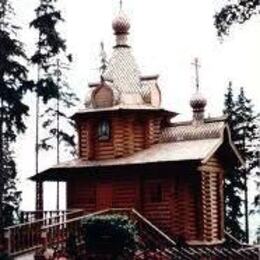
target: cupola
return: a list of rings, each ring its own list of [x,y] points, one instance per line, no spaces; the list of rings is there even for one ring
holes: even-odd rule
[[[194,63],[191,63],[195,66],[196,78],[196,91],[192,96],[190,100],[190,106],[192,107],[193,113],[193,124],[195,125],[199,125],[203,123],[204,121],[204,116],[205,108],[207,104],[207,101],[205,97],[200,93],[199,88],[199,75],[198,71],[199,65],[198,58],[195,58],[195,59]]]

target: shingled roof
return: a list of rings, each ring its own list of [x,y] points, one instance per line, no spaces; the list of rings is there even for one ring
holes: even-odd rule
[[[160,142],[147,149],[141,151],[129,156],[120,158],[103,160],[87,160],[77,159],[54,166],[41,173],[41,179],[50,179],[50,172],[62,173],[67,169],[77,169],[106,168],[118,166],[141,165],[156,163],[195,161],[198,161],[205,164],[217,150],[225,143],[230,152],[231,157],[243,164],[243,160],[232,143],[229,130],[223,118],[216,119],[207,119],[204,124],[197,126],[192,125],[192,122],[188,122],[176,123],[169,127],[165,128],[162,132]],[[33,180],[37,178],[36,176],[32,176]]]
[[[219,121],[215,122],[213,121],[196,126],[191,123],[175,124],[173,126],[165,128],[162,132],[161,137],[161,142],[176,142],[180,141],[197,140],[205,139],[220,138],[223,133],[223,129],[225,128],[225,121]]]

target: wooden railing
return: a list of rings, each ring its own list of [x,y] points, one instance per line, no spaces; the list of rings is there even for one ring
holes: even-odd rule
[[[139,232],[139,236],[138,240],[139,246],[144,253],[148,244],[149,246],[149,253],[152,250],[159,255],[159,254],[163,257],[168,256],[170,260],[172,253],[166,250],[175,246],[175,242],[162,232],[155,226],[135,210],[133,209],[108,209],[101,211],[95,213],[68,220],[62,223],[57,223],[49,225],[42,227],[42,231],[43,243],[45,247],[59,247],[59,249],[64,250],[66,249],[66,241],[68,241],[70,237],[73,238],[78,248],[78,252],[84,255],[84,252],[79,252],[85,249],[82,245],[84,244],[84,235],[82,225],[83,221],[90,217],[99,215],[108,214],[117,214],[126,215],[135,222],[138,228]],[[136,259],[142,259],[140,254],[140,257]]]
[[[98,215],[104,214],[109,212],[109,210],[102,210],[104,211],[99,211],[94,213],[81,216],[74,218],[69,219],[61,223],[54,223],[50,225],[46,225],[42,227],[41,231],[43,240],[42,241],[44,246],[47,247],[59,247],[60,250],[65,249],[66,245],[66,241],[68,240],[70,236],[74,237],[77,245],[81,245],[83,242],[84,235],[83,233],[82,224],[85,219]]]
[[[8,253],[12,256],[18,255],[27,252],[34,250],[42,246],[42,232],[41,228],[44,226],[63,223],[72,218],[76,218],[84,214],[84,210],[73,210],[69,211],[65,211],[57,212],[55,216],[53,212],[49,214],[44,214],[47,216],[52,216],[47,218],[37,219],[31,218],[32,221],[27,222],[9,227],[5,228],[5,234],[6,246]],[[37,215],[40,212],[36,212]]]
[[[52,218],[60,215],[64,215],[70,212],[71,211],[65,210],[51,210],[47,211],[21,211],[20,214],[20,222],[23,223],[32,222],[37,220],[42,219]]]
[[[249,259],[244,257],[248,257],[252,260],[258,259],[258,248],[252,248],[239,246],[238,248],[224,248],[217,246],[209,247],[205,246],[191,247],[187,245],[179,245],[159,229],[143,216],[133,209],[109,209],[85,215],[83,210],[66,213],[61,216],[57,216],[15,226],[6,229],[6,236],[10,255],[18,255],[22,253],[42,247],[49,247],[58,248],[62,251],[66,251],[67,242],[73,241],[75,247],[77,252],[81,256],[85,254],[83,222],[92,216],[108,214],[116,214],[127,215],[136,225],[138,229],[138,250],[135,255],[135,260],[152,259],[178,259],[189,260],[200,259],[203,257],[221,257],[217,259],[231,259],[235,256],[239,259]]]

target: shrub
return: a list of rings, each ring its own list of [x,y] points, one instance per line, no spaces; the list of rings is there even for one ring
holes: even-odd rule
[[[137,229],[135,223],[126,216],[115,214],[117,215],[109,215],[95,216],[84,220],[83,224],[84,230],[84,234],[87,252],[95,254],[109,254],[118,257],[126,255],[132,255],[137,249]]]

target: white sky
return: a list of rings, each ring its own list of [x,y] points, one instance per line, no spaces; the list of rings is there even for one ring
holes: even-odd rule
[[[202,66],[200,72],[201,88],[208,101],[207,111],[211,116],[220,115],[223,108],[223,97],[229,80],[233,81],[234,88],[238,91],[239,87],[244,86],[247,96],[253,99],[256,111],[260,111],[260,55],[260,16],[254,18],[245,25],[234,28],[230,36],[222,44],[218,41],[213,23],[213,17],[217,0],[178,1],[174,0],[124,0],[123,7],[125,11],[129,16],[131,21],[130,42],[141,71],[145,74],[160,74],[160,85],[162,92],[164,106],[187,116],[190,116],[189,98],[194,90],[194,68],[190,65],[195,57],[199,57]],[[65,28],[69,52],[73,54],[74,60],[69,77],[70,84],[80,98],[84,99],[88,82],[98,79],[100,42],[104,40],[107,53],[111,54],[114,38],[111,26],[112,20],[119,8],[119,0],[83,0],[65,1],[59,0],[66,20]],[[22,208],[27,209],[34,209],[34,184],[25,179],[34,174],[34,123],[31,117],[29,121],[30,127],[27,133],[18,144],[17,153],[19,164],[21,186],[23,190],[23,199]],[[33,11],[38,3],[38,0],[13,0],[19,22],[24,29],[22,35],[28,52],[32,54],[34,49],[35,33],[28,29],[28,23],[34,16]],[[55,186],[49,184],[46,190],[46,208],[55,208]],[[56,161],[52,153],[42,156],[39,168],[44,169]]]

